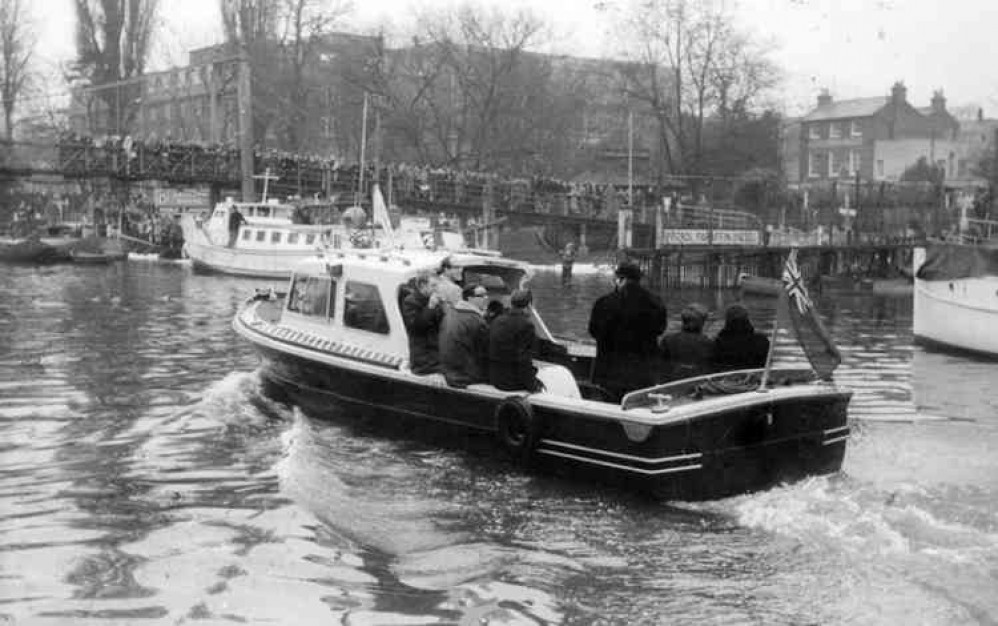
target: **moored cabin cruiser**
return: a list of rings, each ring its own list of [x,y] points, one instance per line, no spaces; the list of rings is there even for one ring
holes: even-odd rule
[[[527,307],[543,355],[535,361],[542,391],[507,392],[483,383],[451,388],[440,374],[416,375],[409,368],[409,343],[400,305],[413,278],[439,268],[445,258],[459,270],[462,284],[485,286],[489,300],[509,307],[512,293],[528,281],[528,266],[496,255],[469,251],[454,253],[372,251],[332,253],[306,260],[295,269],[286,295],[254,298],[238,312],[232,324],[237,333],[254,345],[262,357],[261,378],[311,415],[343,416],[342,406],[356,413],[372,413],[374,420],[385,425],[439,423],[447,430],[481,433],[514,458],[535,467],[618,482],[671,499],[707,499],[751,491],[808,476],[839,471],[848,439],[847,407],[851,394],[807,369],[742,370],[687,379],[628,393],[619,403],[603,401],[601,390],[573,372],[589,372],[593,354],[591,346],[564,342],[554,337],[533,307]]]
[[[913,330],[916,342],[933,347],[990,358],[998,358],[998,333],[994,332],[998,324],[998,239],[970,244],[939,242],[929,242],[915,250],[913,258],[915,272],[914,289]],[[991,224],[998,230],[998,222],[976,221]]]
[[[366,223],[366,213],[358,207],[349,207],[346,211],[359,211],[361,218],[360,226],[352,226],[347,219],[335,224],[308,224],[299,218],[299,206],[272,201],[247,203],[227,199],[218,204],[206,218],[185,216],[182,221],[184,251],[197,271],[266,278],[288,278],[296,265],[306,258],[313,257],[327,249],[370,249],[386,244],[389,238],[379,223]],[[391,233],[391,244],[408,248],[436,248],[459,249],[465,247],[462,233],[436,228],[429,218],[404,216],[400,220],[400,227]]]

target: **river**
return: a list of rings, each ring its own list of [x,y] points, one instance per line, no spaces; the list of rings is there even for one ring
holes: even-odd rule
[[[822,294],[818,305],[845,358],[836,378],[855,392],[850,412],[854,428],[842,472],[759,493],[706,503],[660,502],[547,476],[526,474],[501,460],[414,441],[382,438],[341,422],[316,420],[261,396],[257,357],[229,328],[234,311],[249,293],[268,282],[196,275],[185,265],[132,259],[109,267],[0,267],[0,624],[77,624],[997,624],[998,612],[998,365],[925,351],[912,345],[910,297]],[[541,270],[533,281],[536,305],[554,332],[583,334],[591,301],[608,286],[605,275],[581,272],[565,287],[555,273]],[[665,296],[674,320],[684,300],[697,299],[718,314],[736,294],[687,291]],[[760,329],[771,326],[773,309],[764,300],[749,307]]]

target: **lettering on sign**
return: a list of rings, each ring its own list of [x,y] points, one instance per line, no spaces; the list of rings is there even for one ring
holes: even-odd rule
[[[716,245],[726,245],[749,246],[760,245],[760,232],[753,230],[725,230],[719,229],[713,231],[711,243],[711,232],[705,229],[663,229],[662,242],[667,245]]]
[[[160,189],[155,192],[155,202],[158,207],[208,207],[209,203],[209,191],[191,188],[184,189]]]

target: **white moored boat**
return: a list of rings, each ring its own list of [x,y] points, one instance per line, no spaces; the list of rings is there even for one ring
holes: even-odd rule
[[[535,309],[530,310],[542,355],[535,363],[544,389],[535,393],[502,391],[483,383],[461,388],[449,387],[440,374],[416,375],[409,370],[408,340],[399,305],[411,278],[438,267],[445,257],[462,272],[462,283],[486,285],[490,298],[508,306],[512,291],[526,283],[527,265],[485,253],[376,252],[346,252],[308,259],[294,270],[287,296],[256,297],[240,310],[232,323],[236,332],[255,346],[263,360],[261,375],[268,387],[310,414],[338,418],[363,415],[388,430],[439,424],[466,442],[468,433],[479,433],[517,459],[533,466],[616,481],[669,498],[704,499],[751,491],[807,476],[836,472],[841,466],[848,436],[847,409],[851,394],[807,369],[764,369],[722,373],[674,382],[629,393],[619,403],[602,401],[599,388],[572,372],[590,372],[592,346],[568,344],[553,337]]]
[[[355,228],[342,223],[317,225],[298,223],[294,220],[296,206],[274,202],[242,203],[228,199],[218,204],[205,220],[186,215],[182,221],[185,253],[197,271],[266,278],[288,278],[296,265],[306,258],[314,257],[324,250],[366,249],[389,244],[380,223],[371,223]],[[428,218],[402,217],[400,227],[391,234],[391,245],[409,248],[436,248],[459,249],[465,247],[462,233],[435,228]],[[244,219],[234,236],[230,228],[230,217],[237,209]],[[380,201],[380,193],[376,193],[375,202]]]
[[[915,271],[913,329],[916,341],[926,345],[991,357],[998,357],[998,285],[998,248],[984,244],[973,245],[941,242],[928,244],[915,250],[914,259]]]

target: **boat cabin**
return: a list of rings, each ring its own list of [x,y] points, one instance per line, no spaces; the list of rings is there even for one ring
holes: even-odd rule
[[[367,252],[353,251],[327,254],[306,260],[299,264],[291,277],[281,316],[281,322],[316,336],[338,339],[378,359],[395,359],[401,368],[408,362],[408,336],[401,313],[401,304],[419,274],[434,271],[446,257],[461,273],[462,285],[481,284],[487,289],[490,302],[497,301],[509,309],[511,294],[529,280],[529,266],[482,251],[457,253],[421,252],[394,253],[372,250]],[[531,316],[540,342],[553,343],[555,339],[534,308],[530,307]]]

